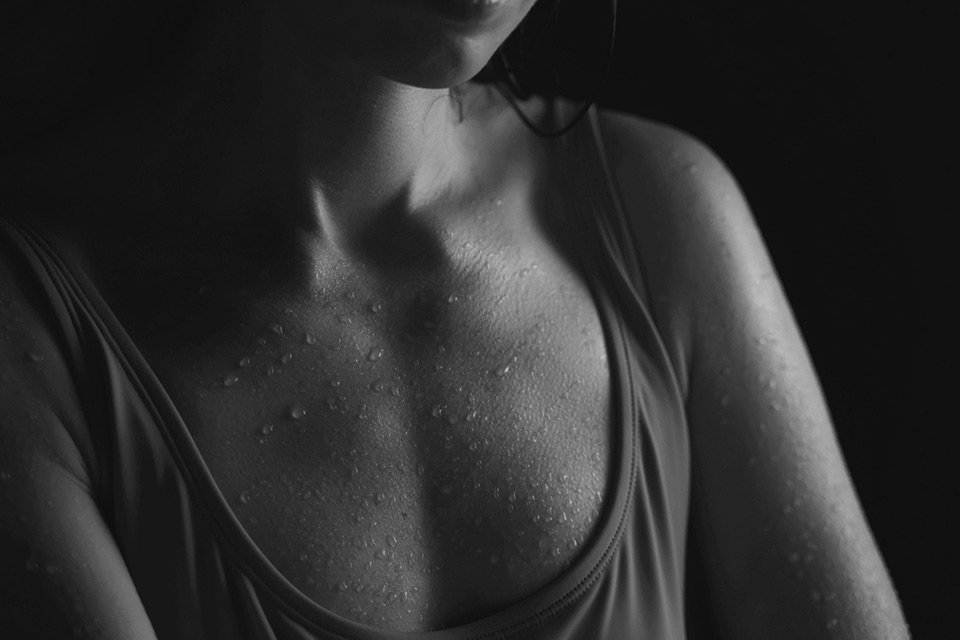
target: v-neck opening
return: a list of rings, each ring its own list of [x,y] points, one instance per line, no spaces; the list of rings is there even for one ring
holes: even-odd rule
[[[546,586],[502,610],[459,626],[424,632],[392,631],[366,625],[343,617],[319,605],[290,582],[262,552],[232,510],[208,468],[184,420],[151,367],[82,269],[64,258],[70,253],[63,251],[56,238],[33,231],[31,240],[49,255],[78,298],[153,417],[193,500],[229,550],[230,555],[243,567],[243,573],[272,598],[275,604],[305,628],[324,636],[378,640],[404,640],[415,637],[425,640],[458,640],[506,637],[522,632],[569,606],[600,578],[619,543],[628,517],[635,481],[638,442],[635,387],[627,355],[626,330],[610,296],[596,274],[583,269],[603,328],[611,386],[612,426],[615,435],[607,500],[601,512],[600,521],[588,543],[568,567]],[[578,127],[571,133],[583,136],[591,134],[587,127]]]

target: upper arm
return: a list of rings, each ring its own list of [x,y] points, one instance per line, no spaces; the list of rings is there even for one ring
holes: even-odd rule
[[[121,555],[93,497],[88,461],[74,424],[69,429],[67,423],[80,420],[78,407],[72,402],[69,377],[41,314],[37,312],[30,295],[17,286],[16,266],[0,253],[0,629],[4,638],[56,638],[151,639],[155,637]]]
[[[678,335],[667,337],[684,378],[692,457],[692,536],[702,553],[712,605],[727,637],[740,638],[904,638],[907,630],[891,584],[855,494],[834,433],[829,412],[803,339],[749,207],[730,173],[706,146],[677,131],[620,114],[606,117],[606,139],[614,139],[610,156],[636,232],[641,261],[647,268],[654,316]]]

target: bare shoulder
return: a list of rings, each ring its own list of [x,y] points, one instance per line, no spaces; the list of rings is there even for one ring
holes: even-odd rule
[[[652,312],[662,330],[670,331],[664,338],[686,394],[689,374],[689,361],[697,330],[698,319],[712,312],[706,305],[717,290],[716,278],[733,268],[732,263],[721,264],[725,257],[731,257],[731,242],[750,238],[749,242],[740,244],[736,258],[761,271],[769,268],[769,261],[745,199],[729,169],[708,145],[691,134],[672,126],[611,109],[601,109],[598,115],[605,150],[620,197],[635,234],[635,241],[650,293]]]

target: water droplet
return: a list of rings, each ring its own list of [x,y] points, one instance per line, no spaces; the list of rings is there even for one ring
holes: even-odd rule
[[[789,553],[788,559],[791,564],[794,564],[800,561],[800,556],[798,553],[794,552],[790,554]]]
[[[264,424],[260,429],[260,433],[264,436],[270,435],[274,429],[274,424]]]
[[[815,602],[819,602],[821,599],[821,594],[816,590],[812,590],[810,594],[811,600]]]
[[[337,588],[340,592],[344,592],[348,590],[349,586],[347,582],[346,581],[342,581],[337,584]]]
[[[477,411],[474,410],[470,412],[464,417],[467,422],[471,422],[476,419],[477,415]]]
[[[342,324],[352,324],[352,319],[348,316],[344,315],[341,315],[337,316],[338,321]]]
[[[398,386],[394,385],[392,385],[390,389],[390,393],[395,397],[399,397],[400,395],[400,390]]]
[[[576,539],[572,539],[568,541],[567,545],[566,545],[568,550],[575,550],[578,546],[578,542]]]
[[[338,388],[340,386],[341,382],[338,380],[332,379],[334,380],[330,380],[329,385],[334,388]]]
[[[470,443],[469,447],[468,447],[470,451],[475,452],[479,449],[479,443],[475,441],[474,441]]]
[[[370,389],[376,393],[382,392],[385,386],[384,382],[381,380],[377,380],[370,384]]]
[[[502,378],[507,375],[511,368],[511,364],[509,363],[501,366],[495,371],[495,375]]]
[[[376,314],[382,312],[382,303],[374,301],[370,303],[368,308],[371,312]]]
[[[447,302],[451,304],[456,303],[459,299],[457,295],[455,294],[450,294],[447,299]]]
[[[433,417],[437,417],[437,418],[441,417],[446,414],[446,410],[442,405],[437,405],[433,407],[432,412]]]
[[[382,560],[387,558],[388,554],[387,550],[384,548],[379,548],[375,553],[375,557]]]
[[[292,405],[288,410],[287,414],[289,418],[296,420],[303,418],[306,414],[306,410],[302,407],[298,405]]]
[[[282,364],[286,364],[290,362],[293,356],[293,354],[288,352],[284,354],[279,358],[279,362]]]
[[[250,492],[245,490],[240,494],[239,499],[242,504],[247,504],[250,502],[251,498]]]
[[[826,624],[826,629],[831,630],[836,627],[839,623],[837,619],[834,618],[829,620]]]
[[[278,368],[271,364],[267,366],[266,370],[266,374],[267,376],[271,376],[278,372]]]
[[[344,298],[349,300],[353,300],[356,298],[356,294],[354,290],[349,290],[344,294]]]
[[[720,404],[721,406],[725,406],[729,404],[730,399],[728,395],[723,395],[720,400]]]
[[[284,331],[282,325],[278,323],[274,323],[270,325],[271,331],[277,335],[283,336]]]
[[[388,534],[386,537],[386,540],[389,546],[394,548],[397,546],[398,542],[397,538],[392,534]]]
[[[37,571],[40,566],[38,562],[32,558],[27,558],[25,566],[26,570],[30,572]]]
[[[1,471],[0,472],[0,481],[7,481],[11,479],[12,475],[9,471],[5,470]]]
[[[382,348],[375,347],[370,349],[367,358],[369,361],[374,362],[379,361],[383,357],[384,353],[384,349]]]
[[[251,358],[249,357],[242,357],[238,363],[238,366],[243,367],[249,366],[251,362]]]
[[[227,374],[223,379],[222,383],[224,387],[229,387],[235,385],[239,381],[239,377],[234,374]]]
[[[35,352],[30,352],[28,355],[29,360],[35,363],[41,362],[45,359],[43,355]]]
[[[417,475],[422,477],[424,475],[425,471],[425,465],[422,463],[418,463],[417,466]]]
[[[490,556],[489,560],[491,564],[498,564],[500,559],[496,554]]]
[[[381,491],[376,494],[375,499],[376,504],[380,504],[381,503],[386,499],[386,495],[385,492]]]
[[[558,522],[563,523],[567,521],[568,517],[567,513],[564,511],[563,513],[562,511],[558,519]]]
[[[299,558],[301,562],[306,562],[308,559],[308,555],[305,553],[304,553],[300,555]]]
[[[508,501],[511,502],[515,502],[517,499],[517,495],[516,491],[511,491],[511,492],[508,496]]]
[[[444,496],[448,496],[452,494],[454,488],[452,484],[448,484],[441,487],[440,491]]]

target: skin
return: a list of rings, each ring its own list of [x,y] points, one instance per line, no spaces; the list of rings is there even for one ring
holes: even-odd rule
[[[425,461],[424,481],[412,473],[383,478],[358,463],[353,485],[397,487],[375,514],[386,531],[440,530],[426,562],[416,561],[425,549],[402,547],[403,583],[390,586],[417,594],[366,624],[409,631],[455,625],[500,609],[534,591],[561,572],[572,554],[527,565],[464,562],[466,545],[504,544],[524,525],[519,518],[496,521],[497,507],[465,489],[460,512],[439,510],[447,486],[468,486],[455,465],[420,453],[446,446],[431,406],[464,413],[476,405],[502,449],[491,449],[495,473],[542,485],[556,467],[576,468],[584,515],[563,533],[584,540],[605,492],[609,388],[602,337],[589,295],[535,198],[542,149],[491,91],[464,83],[480,70],[533,4],[532,0],[507,2],[499,19],[468,32],[411,3],[370,1],[254,3],[228,11],[210,5],[170,62],[150,83],[99,108],[71,131],[20,159],[4,175],[12,184],[56,184],[58,192],[82,194],[98,206],[48,214],[117,313],[191,424],[226,424],[193,432],[211,472],[239,515],[282,523],[280,494],[246,503],[238,498],[265,464],[297,469],[303,481],[340,500],[350,489],[299,452],[316,450],[333,462],[367,450],[374,465],[412,470]],[[651,310],[664,335],[686,399],[694,466],[692,538],[701,550],[718,633],[729,638],[904,638],[906,626],[842,461],[811,363],[746,205],[733,180],[708,149],[680,133],[620,113],[603,117],[617,177],[649,281]],[[23,579],[18,602],[52,602],[79,637],[151,638],[155,635],[92,497],[73,478],[83,477],[84,455],[69,440],[71,406],[35,410],[42,399],[15,401],[3,399],[3,467],[13,470],[0,499],[9,539],[0,568]],[[302,438],[267,455],[244,435],[286,405],[290,392],[276,377],[232,396],[213,392],[198,400],[196,388],[212,388],[242,355],[229,345],[253,344],[277,318],[289,317],[286,334],[312,332],[332,354],[384,345],[381,373],[406,384],[398,401],[377,400],[368,428],[331,418],[332,445]],[[16,267],[0,263],[4,297],[18,301],[24,333],[3,341],[6,380],[34,380],[14,352],[24,344],[54,363],[57,347],[44,337],[36,296],[19,288]],[[252,523],[250,533],[278,568],[312,598],[341,615],[360,620],[368,602],[311,584],[301,566]],[[429,322],[436,307],[419,303],[424,292],[461,292],[464,303],[441,318],[449,357],[402,331],[406,317]],[[516,384],[459,404],[456,387],[477,388],[514,353],[518,369],[543,373],[539,386]],[[297,350],[291,367],[326,366],[347,395],[370,384],[342,362],[313,361]],[[347,327],[328,322],[331,314],[351,314],[351,298],[385,301],[381,316],[365,315]],[[360,531],[347,516],[328,525],[330,547]],[[31,545],[57,572],[23,572],[23,550]],[[464,542],[460,522],[479,514],[489,521],[480,539]],[[536,262],[544,275],[533,286],[505,277]],[[17,460],[34,460],[34,487],[23,486]],[[582,388],[568,407],[555,401],[574,378]],[[350,556],[331,554],[331,568],[349,579]],[[550,437],[511,442],[517,424]],[[6,437],[17,424],[35,424],[26,440]],[[798,573],[794,549],[817,549]],[[295,549],[309,534],[294,527],[284,535]],[[24,605],[11,627],[34,625]],[[587,337],[579,346],[563,338],[575,327]],[[463,117],[448,89],[463,89]],[[536,502],[549,518],[552,499],[544,494]],[[64,381],[68,373],[53,366],[43,374]],[[511,215],[489,216],[491,200]],[[430,566],[453,567],[437,577]],[[324,408],[305,406],[308,417]]]

